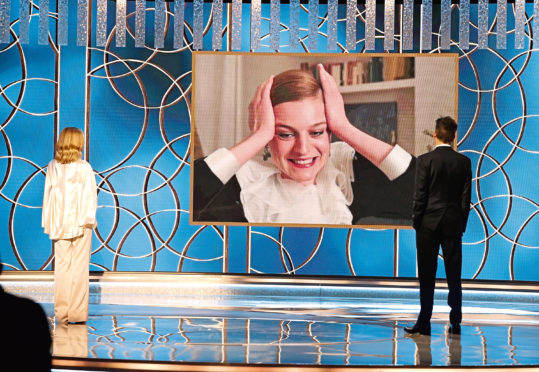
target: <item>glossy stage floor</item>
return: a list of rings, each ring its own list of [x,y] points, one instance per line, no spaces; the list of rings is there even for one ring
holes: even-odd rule
[[[89,321],[85,324],[54,325],[52,298],[53,290],[51,273],[20,274],[5,272],[0,283],[9,292],[30,297],[41,303],[49,317],[53,335],[53,367],[58,370],[217,371],[283,370],[318,371],[392,370],[419,367],[430,369],[474,368],[513,368],[530,371],[539,369],[539,294],[537,284],[518,283],[514,284],[473,282],[464,284],[464,316],[461,336],[452,336],[447,333],[448,308],[445,302],[447,292],[443,282],[438,284],[431,336],[406,337],[402,327],[412,324],[418,311],[417,282],[396,279],[380,280],[356,280],[332,278],[290,278],[207,275],[183,275],[138,273],[108,274],[92,277]]]

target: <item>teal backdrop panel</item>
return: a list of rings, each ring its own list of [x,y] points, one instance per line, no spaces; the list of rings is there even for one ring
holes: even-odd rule
[[[135,48],[135,1],[127,1],[127,30],[125,47],[116,47],[115,1],[108,1],[107,44],[97,47],[95,31],[86,46],[76,46],[76,3],[69,3],[69,45],[56,45],[55,2],[51,1],[49,44],[38,45],[38,8],[31,8],[30,42],[23,45],[17,37],[18,1],[12,1],[10,43],[0,45],[0,255],[6,270],[53,270],[53,246],[40,225],[42,196],[46,166],[52,157],[55,139],[64,126],[77,126],[85,131],[87,144],[85,156],[95,171],[98,188],[98,225],[93,238],[91,265],[92,271],[130,271],[269,274],[360,277],[416,277],[414,230],[223,226],[189,225],[191,174],[190,159],[192,106],[193,4],[186,1],[184,47],[173,49],[174,2],[167,2],[165,48],[153,48],[154,5],[146,3],[146,47]],[[489,36],[488,48],[478,49],[476,28],[470,26],[470,49],[463,50],[458,47],[458,6],[452,6],[452,42],[449,50],[440,50],[437,37],[433,37],[432,49],[421,53],[458,53],[459,59],[458,117],[459,125],[458,150],[472,159],[473,173],[472,209],[467,231],[463,237],[463,277],[467,279],[538,281],[539,249],[539,89],[539,54],[530,40],[532,22],[527,23],[524,49],[514,49],[514,13],[508,12],[507,49],[497,50],[495,32]],[[327,6],[321,3],[317,50],[308,49],[308,7],[300,9],[299,50],[288,45],[289,4],[281,4],[280,52],[342,53],[346,51],[346,5],[338,5],[337,50],[327,49]],[[253,52],[270,52],[270,5],[262,4],[261,47]],[[203,4],[203,50],[212,51],[211,3]],[[365,5],[358,5],[355,53],[364,53]],[[250,52],[250,6],[243,4],[241,51]],[[377,8],[375,52],[383,52],[383,5]],[[415,7],[414,52],[419,53],[419,13]],[[230,50],[229,26],[222,29],[223,50]],[[439,6],[434,5],[433,32],[440,28]],[[96,29],[96,5],[93,0],[89,27]],[[489,5],[489,24],[494,23],[495,5]],[[471,4],[471,21],[477,20],[477,4]],[[526,4],[527,14],[533,14],[533,4]],[[232,23],[223,12],[224,27]],[[438,277],[445,276],[440,264]],[[433,75],[429,83],[437,84]]]

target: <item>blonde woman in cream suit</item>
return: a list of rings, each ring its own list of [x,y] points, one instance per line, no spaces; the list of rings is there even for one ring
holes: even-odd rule
[[[89,264],[91,248],[92,229],[96,226],[97,193],[94,173],[89,163],[81,159],[84,145],[84,135],[80,129],[72,127],[66,127],[60,134],[57,144],[57,151],[55,157],[48,165],[45,183],[42,214],[42,225],[45,232],[54,243],[55,263],[54,273],[55,289],[54,293],[55,307],[55,318],[58,323],[85,323],[88,318],[89,290]]]

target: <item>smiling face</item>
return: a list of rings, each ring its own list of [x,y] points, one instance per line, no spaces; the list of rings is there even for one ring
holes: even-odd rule
[[[310,185],[315,183],[317,175],[327,162],[330,150],[330,137],[327,128],[323,98],[320,92],[318,95],[299,100],[280,103],[274,106],[275,124],[275,135],[269,146],[272,161],[279,170],[283,178],[290,179],[305,185]]]

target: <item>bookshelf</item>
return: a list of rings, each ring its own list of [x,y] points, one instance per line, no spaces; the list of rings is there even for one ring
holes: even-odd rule
[[[407,151],[416,156],[427,152],[433,141],[431,137],[425,135],[425,130],[432,131],[435,121],[438,117],[449,115],[457,118],[457,73],[458,59],[454,56],[385,56],[327,58],[319,60],[335,80],[347,106],[356,106],[389,107],[396,102],[397,108],[397,123],[388,124],[389,114],[379,112],[376,120],[364,118],[368,123],[353,123],[353,125],[374,128],[379,125],[383,132],[394,131],[397,143]],[[313,68],[317,65],[311,63],[301,63],[300,68],[305,69]]]
[[[361,92],[367,92],[388,90],[397,89],[411,88],[415,87],[415,78],[407,78],[407,79],[387,81],[374,82],[352,85],[340,86],[339,89],[342,95],[346,94]]]

